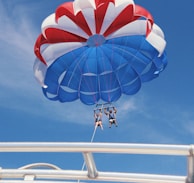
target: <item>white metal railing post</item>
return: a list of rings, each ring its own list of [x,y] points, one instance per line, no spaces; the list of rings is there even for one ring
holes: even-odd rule
[[[31,174],[33,175],[28,175],[28,174],[24,176],[24,181],[33,181],[35,179],[35,175]]]
[[[88,177],[93,179],[97,177],[98,176],[98,172],[96,168],[95,161],[94,161],[92,153],[84,152],[83,155],[87,169],[88,173]]]
[[[188,172],[187,179],[187,183],[194,183],[194,147],[192,144],[191,147],[189,151],[190,155],[188,157]]]

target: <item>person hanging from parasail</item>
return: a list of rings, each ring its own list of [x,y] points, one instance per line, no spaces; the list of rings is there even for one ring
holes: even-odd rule
[[[113,109],[108,110],[110,109],[107,110],[105,107],[104,112],[108,117],[109,119],[109,127],[110,129],[113,123],[116,127],[118,126],[116,118],[116,116],[117,110],[114,106]]]
[[[102,109],[98,109],[100,110],[94,110],[94,115],[95,123],[95,127],[96,129],[99,125],[100,127],[103,131],[102,118]]]

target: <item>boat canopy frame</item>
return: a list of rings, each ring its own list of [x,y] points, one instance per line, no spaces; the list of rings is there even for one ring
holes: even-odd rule
[[[78,181],[84,182],[93,181],[117,182],[150,183],[194,183],[194,145],[182,145],[148,144],[141,144],[119,143],[93,143],[71,142],[0,142],[0,154],[6,152],[21,152],[26,153],[30,152],[34,153],[37,152],[46,153],[50,152],[75,153],[82,153],[84,162],[86,166],[86,170],[65,170],[55,165],[47,163],[37,163],[31,164],[21,167],[17,169],[8,169],[0,168],[0,183],[20,183],[24,181],[26,183],[30,182],[31,183],[74,183]],[[125,172],[107,172],[101,171],[96,167],[96,163],[93,157],[93,153],[103,153],[126,154],[160,155],[181,156],[187,157],[187,176],[168,175],[146,174],[135,173]]]

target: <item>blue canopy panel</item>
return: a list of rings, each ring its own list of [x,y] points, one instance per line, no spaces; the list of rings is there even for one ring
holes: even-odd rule
[[[127,36],[106,40],[101,46],[87,46],[76,49],[58,58],[47,70],[45,79],[45,83],[49,88],[43,88],[43,91],[46,97],[52,100],[58,100],[62,102],[70,102],[79,99],[84,103],[88,105],[96,104],[101,99],[107,102],[113,102],[118,100],[122,94],[132,95],[138,92],[141,87],[141,83],[156,78],[161,71],[167,66],[166,52],[160,57],[158,57],[158,51],[146,41],[145,36]]]

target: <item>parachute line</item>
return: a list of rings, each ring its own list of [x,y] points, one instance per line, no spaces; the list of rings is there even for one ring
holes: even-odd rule
[[[97,127],[95,126],[92,137],[90,142],[93,142],[96,132]]]

